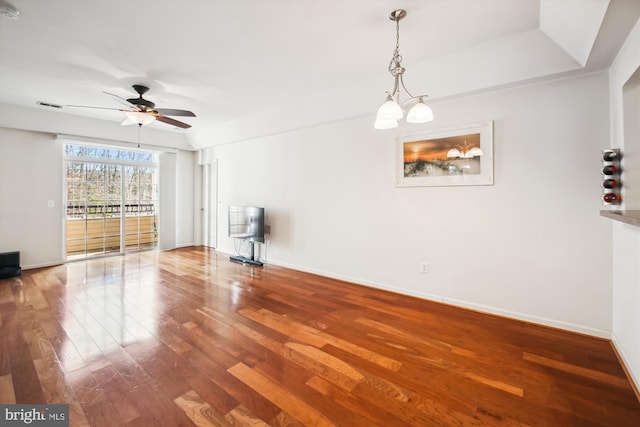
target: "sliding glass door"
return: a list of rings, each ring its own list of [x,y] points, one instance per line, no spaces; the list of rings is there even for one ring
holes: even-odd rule
[[[125,236],[125,247],[126,251],[156,248],[158,244],[157,208],[158,204],[157,197],[158,192],[155,169],[132,166],[125,166],[125,173],[126,181],[124,194],[125,218],[124,232]]]
[[[66,178],[66,249],[67,259],[75,259],[147,249],[152,249],[158,247],[158,229],[157,200],[158,188],[156,154],[91,146],[65,145]]]

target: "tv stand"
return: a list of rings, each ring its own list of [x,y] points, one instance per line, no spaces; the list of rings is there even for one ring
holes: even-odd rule
[[[249,242],[250,246],[250,257],[238,256],[231,256],[230,259],[232,261],[238,262],[243,264],[247,264],[255,266],[263,266],[262,262],[255,258],[254,253],[254,246],[255,242],[251,241]]]

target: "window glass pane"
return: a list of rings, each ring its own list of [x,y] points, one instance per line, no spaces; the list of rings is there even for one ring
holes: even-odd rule
[[[100,205],[104,204],[105,194],[105,186],[103,182],[93,182],[91,181],[87,183],[87,200],[89,205]]]
[[[67,255],[73,255],[84,254],[86,251],[86,234],[78,234],[77,238],[72,237],[76,234],[72,234],[68,234],[67,243],[66,241],[67,247]],[[84,230],[84,228],[81,229]]]
[[[156,163],[157,159],[157,154],[149,152],[127,150],[111,147],[86,146],[74,144],[64,144],[64,157],[85,157],[110,160],[146,163]]]
[[[86,214],[85,203],[85,199],[81,200],[73,200],[67,201],[67,219],[69,220],[71,219],[84,218]]]
[[[135,235],[137,236],[139,232],[139,218],[136,216],[127,216],[125,219],[125,235]],[[127,242],[131,239],[127,238]]]
[[[117,159],[116,154],[118,150],[117,149],[109,148],[107,150],[106,148],[106,153],[105,158],[110,159]]]
[[[121,178],[120,167],[119,165],[113,164],[104,164],[105,177],[105,181],[106,180],[110,182],[119,182]]]
[[[100,237],[104,236],[105,227],[105,223],[104,218],[100,217],[96,217],[87,219],[87,237],[92,238]]]
[[[73,219],[67,221],[66,234],[67,240],[71,240],[86,239],[86,224],[84,220],[80,219]]]
[[[67,190],[66,197],[68,201],[84,201],[86,197],[87,191],[87,186],[85,182],[72,182],[67,182]]]
[[[105,242],[105,238],[103,237],[97,237],[95,238],[90,238],[86,240],[86,246],[87,252],[104,252]]]
[[[84,156],[87,157],[98,158],[97,153],[97,148],[92,146],[86,146],[88,147],[84,147]]]
[[[114,236],[119,237],[116,239],[111,239],[111,246],[115,241],[119,247],[120,225],[120,217],[111,218],[106,218],[105,223],[105,236],[110,237]]]
[[[84,151],[82,146],[75,145],[71,144],[65,144],[64,153],[65,156],[72,157],[79,157],[83,155]]]
[[[109,200],[117,201],[117,203],[119,203],[121,195],[121,188],[120,184],[118,184],[108,183],[106,189],[106,198],[111,199]],[[112,203],[114,202],[109,202]]]
[[[81,181],[86,179],[86,175],[85,170],[84,163],[76,162],[68,162],[67,173],[67,180],[76,181]]]
[[[139,238],[139,245],[142,247],[147,248],[154,247],[155,243],[155,237],[154,233],[142,233],[141,231]]]

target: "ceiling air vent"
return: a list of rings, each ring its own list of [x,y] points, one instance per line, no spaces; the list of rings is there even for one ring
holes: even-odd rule
[[[37,100],[37,104],[43,106],[53,108],[61,109],[62,107],[62,105],[55,104],[46,102],[38,101]]]

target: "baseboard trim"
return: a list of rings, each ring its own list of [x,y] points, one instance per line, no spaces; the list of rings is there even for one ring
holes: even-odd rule
[[[196,244],[192,242],[193,243],[184,243],[178,244],[176,245],[176,249],[179,248],[183,248],[196,246]]]
[[[463,300],[448,298],[444,298],[443,302],[460,307],[467,308],[476,311],[523,321],[563,330],[610,340],[611,336],[611,332],[586,326],[528,314],[474,303]]]
[[[450,298],[423,292],[417,292],[412,290],[349,276],[339,275],[325,271],[308,268],[275,260],[269,260],[270,264],[344,281],[385,290],[432,301],[446,304],[487,314],[498,316],[562,330],[609,340],[611,339],[611,332],[583,325],[571,323],[515,311],[475,303],[464,300]]]
[[[622,347],[614,334],[612,333],[611,341],[611,345],[615,354],[624,370],[627,377],[638,400],[640,403],[640,378],[636,378],[633,374],[633,371],[629,368],[630,364],[628,363],[629,359],[624,352]]]
[[[41,263],[36,264],[24,265],[22,266],[22,270],[27,270],[41,268],[51,267],[64,264],[66,262],[62,260],[58,261],[56,261]]]

